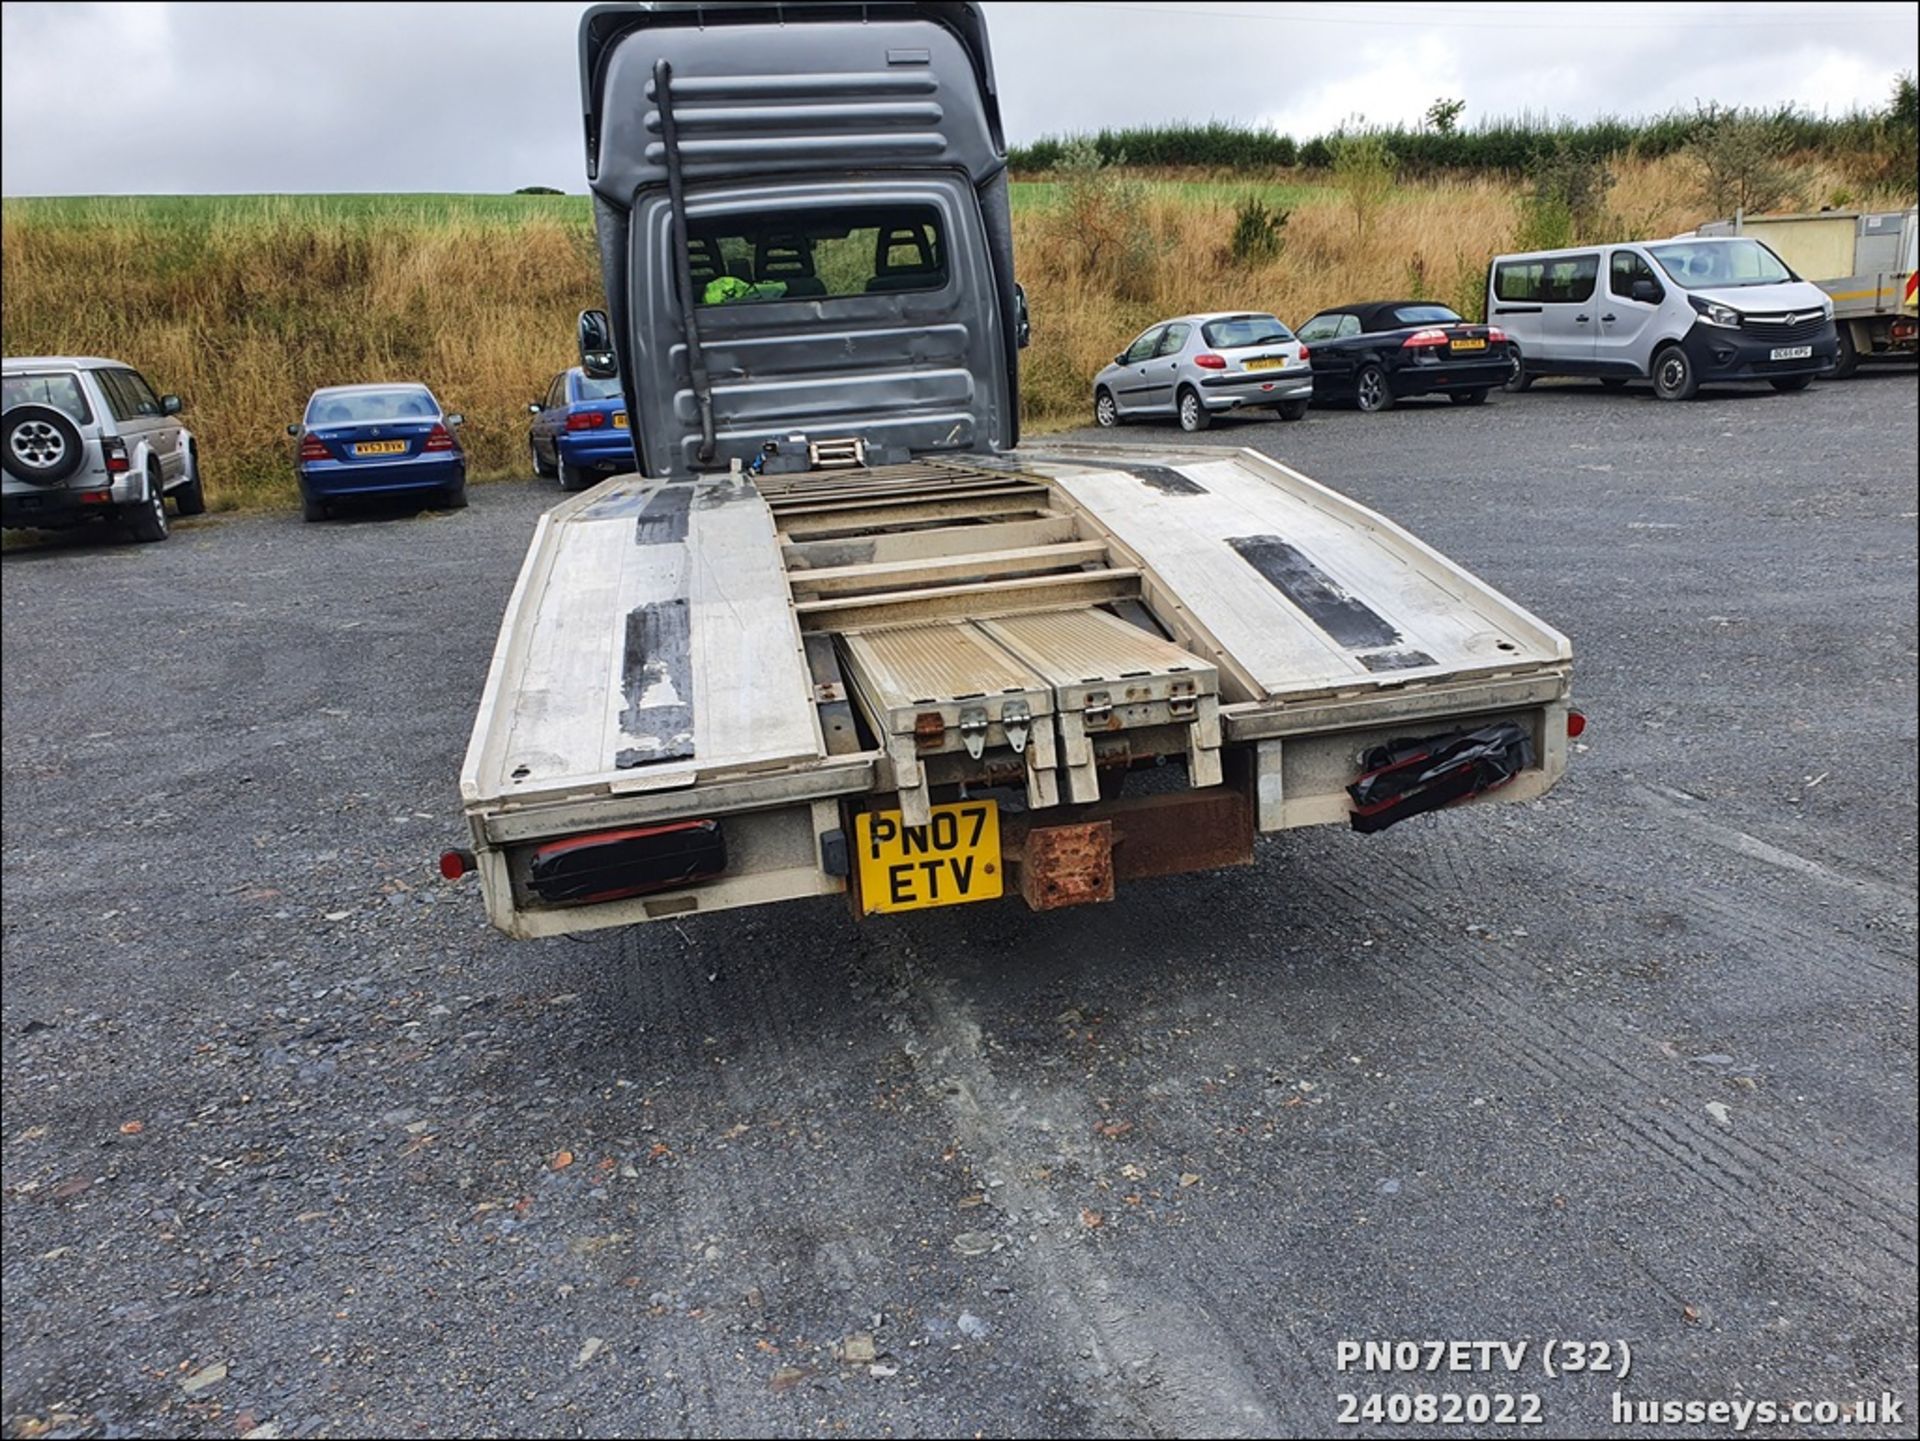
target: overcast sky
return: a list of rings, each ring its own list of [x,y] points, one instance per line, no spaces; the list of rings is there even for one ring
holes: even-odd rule
[[[0,190],[7,194],[304,191],[501,191],[532,183],[584,191],[574,42],[580,4],[70,4],[6,2],[0,49]],[[1916,6],[1902,3],[1497,4],[1487,0],[1427,2],[1053,4],[996,0],[988,6],[1006,126],[1013,141],[1109,125],[1216,118],[1266,124],[1304,138],[1360,114],[1369,122],[1415,121],[1436,96],[1464,98],[1467,121],[1526,110],[1583,118],[1603,113],[1645,114],[1702,101],[1769,106],[1788,101],[1831,113],[1883,105],[1896,73],[1916,68]]]

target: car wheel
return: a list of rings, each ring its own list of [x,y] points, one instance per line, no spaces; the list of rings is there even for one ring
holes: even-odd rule
[[[536,478],[552,478],[555,472],[541,461],[537,447],[530,438],[529,443],[529,451],[532,469]]]
[[[327,502],[312,495],[303,488],[301,494],[303,520],[309,523],[325,521],[329,518],[330,510]]]
[[[1509,375],[1501,388],[1510,393],[1518,393],[1529,389],[1535,379],[1527,370],[1521,352],[1516,348],[1511,351],[1509,363]]]
[[[1280,419],[1286,422],[1296,422],[1304,419],[1308,414],[1309,401],[1304,398],[1280,402],[1275,408]]]
[[[1180,427],[1184,432],[1193,433],[1209,430],[1213,417],[1194,390],[1182,388],[1177,403],[1177,414]]]
[[[1787,393],[1802,391],[1808,388],[1814,377],[1807,375],[1771,378],[1770,384],[1776,391]]]
[[[184,517],[201,515],[205,512],[206,507],[196,446],[190,444],[188,451],[188,479],[174,490],[173,497],[177,514]]]
[[[441,496],[441,508],[448,510],[456,510],[468,508],[469,502],[466,483],[463,481],[445,489]]]
[[[1601,378],[1601,383],[1604,388],[1610,390],[1622,390],[1628,383],[1626,377],[1610,376]]]
[[[147,475],[146,493],[144,498],[129,505],[124,513],[128,533],[132,540],[139,543],[151,543],[166,540],[170,532],[165,507],[165,495],[158,472],[150,469]]]
[[[1100,428],[1109,429],[1116,428],[1120,422],[1117,405],[1111,393],[1103,387],[1096,392],[1094,407],[1095,422]]]
[[[4,429],[4,463],[7,471],[30,483],[45,485],[56,484],[71,475],[82,462],[84,451],[79,431],[71,419],[52,406],[20,405],[6,411],[0,429]]]
[[[1832,373],[1832,378],[1846,378],[1852,376],[1857,369],[1859,357],[1853,336],[1851,324],[1837,327],[1838,351],[1835,367]]]
[[[1664,400],[1684,400],[1692,398],[1698,390],[1697,375],[1686,352],[1678,344],[1669,344],[1656,354],[1653,363],[1653,379],[1657,396]]]
[[[1454,405],[1475,406],[1484,404],[1488,397],[1489,391],[1483,387],[1473,389],[1450,392],[1449,399]]]
[[[1360,369],[1355,378],[1355,398],[1358,409],[1364,413],[1380,413],[1391,409],[1395,401],[1384,369],[1376,363],[1369,362]]]
[[[560,490],[569,492],[585,490],[595,483],[595,475],[592,471],[571,464],[562,456],[556,464]]]

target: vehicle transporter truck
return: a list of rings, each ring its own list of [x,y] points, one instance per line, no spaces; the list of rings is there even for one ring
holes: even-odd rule
[[[1561,634],[1382,516],[1249,449],[1020,444],[1017,380],[1026,306],[1016,283],[1005,147],[982,9],[967,2],[600,6],[582,18],[581,53],[586,149],[608,308],[581,316],[583,363],[622,378],[638,465],[542,516],[507,607],[460,781],[473,844],[442,859],[449,876],[478,870],[493,923],[530,938],[840,892],[859,916],[1018,895],[1037,910],[1105,900],[1139,878],[1252,863],[1259,833],[1332,823],[1367,831],[1449,804],[1537,798],[1563,774],[1570,738],[1570,644]]]

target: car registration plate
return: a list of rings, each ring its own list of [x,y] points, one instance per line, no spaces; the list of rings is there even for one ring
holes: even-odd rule
[[[1262,357],[1245,361],[1243,367],[1247,371],[1263,371],[1283,368],[1287,361],[1282,357]]]
[[[628,427],[628,420],[626,412],[616,412],[613,417],[613,428],[624,429]]]
[[[997,801],[970,801],[933,806],[928,826],[906,827],[899,811],[871,811],[858,814],[855,827],[861,907],[867,913],[897,912],[996,898],[1002,894],[1003,881]]]
[[[1809,344],[1803,346],[1781,347],[1772,349],[1770,353],[1770,361],[1781,361],[1805,359],[1812,358],[1812,348]]]
[[[354,444],[354,452],[356,456],[404,454],[407,450],[407,442],[400,440],[360,442]]]
[[[1454,351],[1480,351],[1487,349],[1487,340],[1478,338],[1455,338],[1450,343],[1450,349]]]

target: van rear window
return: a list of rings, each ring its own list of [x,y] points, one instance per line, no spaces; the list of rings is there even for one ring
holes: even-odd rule
[[[82,425],[91,424],[92,417],[77,376],[70,373],[43,373],[39,374],[7,374],[3,380],[4,409],[9,411],[18,405],[37,404],[55,409]]]
[[[942,289],[948,281],[946,241],[937,212],[928,206],[834,211],[807,210],[690,222],[688,249],[696,303],[706,306],[795,299],[822,299],[868,294]]]
[[[1593,296],[1599,269],[1599,254],[1595,252],[1581,255],[1526,258],[1500,262],[1495,266],[1495,298],[1501,302],[1542,304],[1583,302]]]

